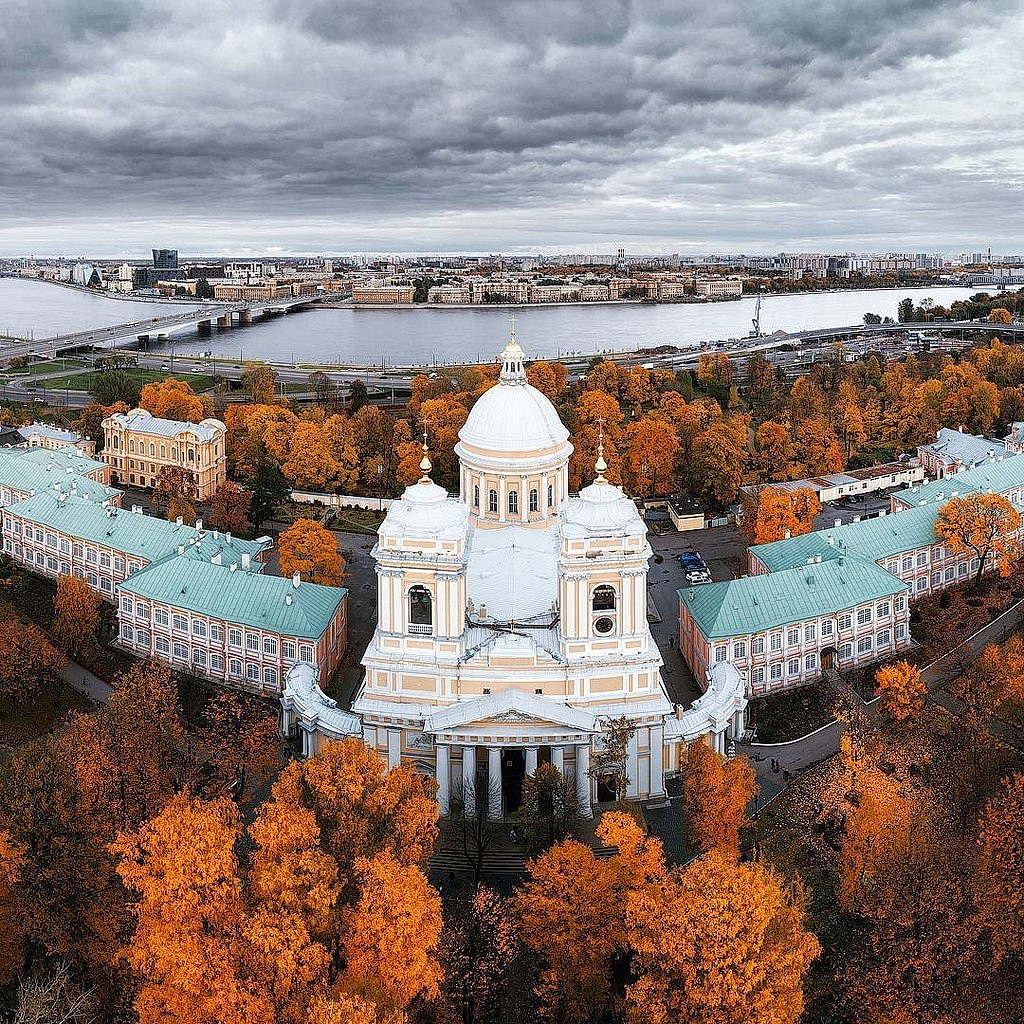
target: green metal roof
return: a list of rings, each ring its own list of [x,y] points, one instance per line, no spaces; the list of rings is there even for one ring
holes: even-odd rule
[[[223,564],[240,563],[242,554],[247,553],[253,558],[268,545],[267,540],[246,540],[234,537],[228,542],[226,534],[177,524],[160,518],[112,507],[106,507],[84,498],[68,497],[62,499],[51,493],[40,493],[12,505],[6,510],[42,527],[49,527],[83,541],[111,547],[152,563],[175,553],[180,545],[191,558],[209,560],[220,554]]]
[[[301,582],[296,586],[290,578],[254,574],[181,557],[171,557],[137,572],[119,586],[119,591],[226,621],[289,636],[318,639],[328,627],[346,594],[346,589]]]
[[[818,616],[837,614],[858,605],[907,591],[908,585],[872,562],[845,558],[840,563],[839,558],[780,571],[678,590],[680,601],[706,639],[711,640],[759,633]]]
[[[824,561],[838,558],[841,544],[846,554],[862,561],[875,562],[935,542],[934,524],[941,506],[935,505],[909,509],[862,521],[816,531],[799,536],[754,546],[749,549],[770,573],[806,564],[809,558],[820,555]]]
[[[0,454],[0,487],[7,487],[21,492],[34,493],[53,492],[58,489],[68,493],[73,492],[100,503],[121,493],[73,470],[75,461],[60,452],[51,452],[45,449],[1,449]],[[96,466],[95,460],[79,457],[81,464]]]
[[[71,468],[73,472],[85,475],[107,468],[107,464],[101,460],[84,455],[77,449],[69,445],[54,449],[41,447],[22,449],[18,457],[23,461],[45,466],[52,463],[61,469]],[[15,454],[12,450],[6,454]]]
[[[955,490],[960,496],[973,492],[983,492],[1002,493],[1024,485],[1024,455],[1011,455],[1001,460],[957,473],[942,479],[900,490],[894,493],[895,498],[913,506],[925,503],[948,501]]]

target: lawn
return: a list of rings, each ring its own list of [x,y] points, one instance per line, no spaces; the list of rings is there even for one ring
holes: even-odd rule
[[[62,358],[32,364],[27,367],[22,368],[22,372],[26,372],[32,376],[77,369],[84,367],[88,365],[85,361],[78,359]]]
[[[800,688],[756,697],[750,701],[750,716],[756,731],[756,738],[758,743],[781,743],[796,739],[829,723],[834,719],[833,700],[828,689],[822,680]]]
[[[132,376],[137,377],[141,385],[162,381],[171,377],[188,382],[197,394],[212,389],[220,380],[213,375],[188,373],[172,374],[162,371],[144,369],[132,371]],[[94,371],[69,374],[67,377],[54,378],[28,385],[51,390],[63,390],[90,391],[94,377]]]

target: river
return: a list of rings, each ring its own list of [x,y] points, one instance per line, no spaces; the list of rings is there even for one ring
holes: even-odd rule
[[[186,331],[175,336],[175,353],[192,354],[210,351],[218,355],[318,363],[411,365],[488,360],[501,348],[508,333],[510,308],[454,308],[399,309],[309,309],[204,337]],[[757,300],[746,297],[736,301],[701,304],[578,304],[516,308],[517,335],[527,354],[535,357],[631,350],[668,344],[686,348],[748,334]],[[188,307],[117,300],[34,281],[0,278],[0,332],[37,337],[139,320]],[[929,297],[942,306],[976,293],[981,289],[941,287],[763,296],[760,329],[768,333],[847,325],[859,322],[866,311],[895,318],[898,301],[910,296],[916,304]]]

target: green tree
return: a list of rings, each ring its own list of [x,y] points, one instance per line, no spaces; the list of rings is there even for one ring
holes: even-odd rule
[[[201,278],[196,282],[195,295],[196,299],[210,299],[214,298],[214,290],[206,278]]]
[[[368,404],[368,394],[366,386],[361,380],[353,380],[350,385],[349,390],[349,414],[352,415]]]
[[[915,309],[913,301],[909,296],[899,302],[897,309],[897,313],[898,321],[902,323],[909,322],[915,320]]]
[[[279,467],[271,459],[262,445],[261,451],[255,466],[246,483],[252,495],[249,515],[255,531],[259,531],[263,523],[267,521],[290,493],[290,489]]]

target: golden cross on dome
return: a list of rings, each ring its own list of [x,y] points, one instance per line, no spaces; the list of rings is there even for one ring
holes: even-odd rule
[[[598,457],[595,464],[595,470],[597,474],[594,481],[595,484],[606,484],[607,480],[604,474],[608,467],[604,457],[603,431],[604,417],[599,417],[597,421],[599,425]]]

